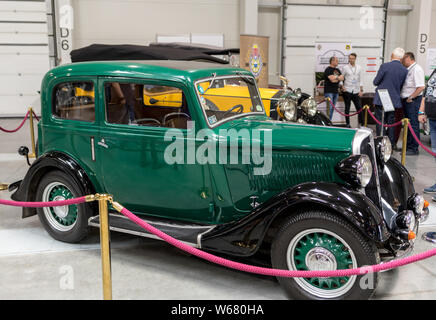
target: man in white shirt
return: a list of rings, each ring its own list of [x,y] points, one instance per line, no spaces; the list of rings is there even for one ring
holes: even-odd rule
[[[415,133],[420,138],[420,127],[418,119],[419,111],[421,105],[423,92],[425,89],[425,73],[422,67],[416,63],[414,54],[410,52],[405,54],[402,62],[405,67],[408,68],[408,75],[401,91],[401,95],[405,117],[409,119]],[[407,150],[407,155],[413,156],[419,154],[419,146],[411,134],[408,135]]]
[[[361,103],[361,97],[363,93],[363,78],[361,74],[361,67],[356,64],[357,56],[355,53],[349,54],[349,64],[343,67],[342,73],[345,79],[342,87],[345,106],[345,114],[350,115],[351,102],[353,102],[357,111],[358,111],[362,108]],[[359,124],[363,126],[363,117],[361,112],[359,115]],[[349,127],[350,125],[350,118],[346,116],[346,122]]]

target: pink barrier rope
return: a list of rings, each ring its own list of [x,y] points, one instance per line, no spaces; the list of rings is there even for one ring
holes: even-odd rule
[[[408,123],[409,131],[420,146],[431,155],[435,157],[436,157],[436,153],[433,152],[425,146],[424,146],[420,140],[417,136],[410,122]]]
[[[436,249],[405,258],[378,265],[347,270],[321,271],[298,271],[282,270],[258,267],[250,265],[239,263],[222,258],[192,247],[166,234],[150,225],[135,215],[125,208],[122,208],[121,213],[135,223],[151,233],[157,236],[168,243],[182,250],[207,261],[229,268],[255,274],[270,276],[290,278],[319,278],[342,277],[354,276],[384,271],[396,268],[410,264],[436,256]]]
[[[32,208],[53,207],[65,206],[81,204],[86,202],[86,196],[84,196],[79,198],[64,200],[64,201],[42,202],[19,202],[10,200],[6,200],[0,199],[0,205],[3,205],[17,207],[28,207]]]
[[[392,128],[397,126],[402,125],[403,121],[399,121],[399,122],[389,125],[383,125],[383,127],[388,128]],[[374,120],[377,124],[382,125],[382,124],[368,108],[368,112],[370,115]]]
[[[39,121],[41,120],[39,118],[33,110],[32,108],[32,113],[36,120]]]
[[[25,122],[29,116],[30,111],[28,111],[24,118],[22,122],[16,129],[12,130],[8,130],[1,127],[0,126],[0,131],[2,131],[8,133],[14,133],[21,129],[24,126]]]
[[[361,109],[357,112],[349,115],[345,114],[338,110],[334,104],[333,104],[331,100],[329,100],[330,104],[336,112],[337,112],[341,115],[345,117],[352,117],[358,115],[364,110],[363,108]]]

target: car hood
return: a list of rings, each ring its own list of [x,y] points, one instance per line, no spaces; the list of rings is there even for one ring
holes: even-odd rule
[[[266,131],[270,131],[272,138],[272,149],[279,149],[317,150],[346,152],[351,154],[353,141],[357,129],[351,129],[332,127],[318,126],[290,123],[272,120],[267,117],[251,116],[233,120],[214,128],[215,133],[223,138],[227,130],[235,129],[238,133],[242,133],[244,129],[249,131],[251,139],[253,138],[252,132],[255,130]],[[246,139],[246,135],[241,134],[237,139]],[[262,144],[263,143],[264,134],[260,134]],[[236,137],[230,136],[230,140]]]

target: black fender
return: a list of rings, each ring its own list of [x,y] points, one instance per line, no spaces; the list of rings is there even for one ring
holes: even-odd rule
[[[71,177],[77,184],[82,186],[86,194],[83,195],[95,194],[95,189],[91,181],[84,170],[76,161],[66,154],[58,151],[53,151],[45,154],[38,158],[30,167],[25,177],[21,182],[17,189],[11,196],[12,199],[16,201],[35,201],[37,187],[42,177],[48,172],[54,170],[59,170],[71,176]],[[22,218],[26,218],[37,214],[36,208],[23,208]]]
[[[255,254],[261,245],[270,226],[277,219],[303,210],[318,209],[324,209],[337,214],[344,218],[357,228],[364,236],[381,245],[388,240],[391,235],[383,218],[383,213],[366,195],[356,190],[351,190],[342,185],[331,183],[305,183],[289,189],[275,196],[271,199],[258,207],[250,214],[239,221],[220,225],[201,237],[201,247],[207,250],[216,251],[228,254],[247,257]]]
[[[380,179],[380,183],[383,187],[381,191],[382,198],[388,203],[395,212],[402,212],[406,210],[412,210],[409,202],[410,198],[416,194],[413,179],[408,171],[399,161],[392,157],[390,160],[379,167]]]

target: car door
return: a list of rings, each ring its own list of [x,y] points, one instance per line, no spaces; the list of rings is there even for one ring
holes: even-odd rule
[[[96,147],[101,180],[106,191],[114,196],[115,200],[136,213],[181,220],[208,223],[213,220],[213,194],[210,188],[210,177],[208,165],[188,164],[168,164],[165,158],[165,153],[172,141],[165,141],[165,134],[173,128],[164,127],[162,122],[165,115],[175,113],[174,105],[167,101],[157,102],[153,105],[148,105],[143,102],[150,97],[144,98],[144,92],[152,92],[165,87],[177,90],[184,95],[183,87],[179,84],[171,82],[141,81],[123,78],[98,78],[101,105],[100,109],[105,111],[100,124],[100,134]],[[181,134],[181,138],[186,147],[188,137],[188,129],[178,129]],[[185,96],[185,115],[191,108],[192,100],[189,96]],[[157,99],[169,99],[165,94],[157,92]],[[170,98],[176,101],[183,96],[175,98],[173,93]]]
[[[99,185],[95,183],[94,179],[96,167],[94,148],[93,145],[96,137],[98,137],[98,114],[95,109],[98,104],[96,95],[97,77],[69,77],[56,79],[49,87],[49,97],[44,97],[45,104],[49,104],[50,108],[44,107],[46,121],[42,124],[44,127],[44,134],[39,136],[41,148],[40,151],[41,154],[53,151],[59,151],[64,153],[75,159],[88,174],[98,190]]]

